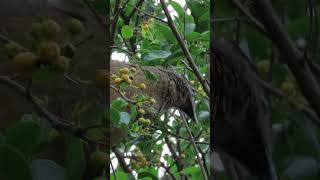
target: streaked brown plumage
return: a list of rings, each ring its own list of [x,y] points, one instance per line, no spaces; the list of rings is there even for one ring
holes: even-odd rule
[[[267,107],[262,90],[257,83],[257,75],[251,70],[249,65],[237,48],[232,44],[224,40],[215,38],[211,44],[214,57],[213,78],[215,101],[217,105],[215,121],[213,132],[212,144],[214,144],[215,150],[221,150],[228,154],[243,165],[254,175],[262,179],[277,179],[271,159],[270,140],[270,136],[267,115]]]

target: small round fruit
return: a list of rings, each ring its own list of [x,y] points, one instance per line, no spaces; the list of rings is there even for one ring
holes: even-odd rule
[[[61,33],[61,28],[59,24],[53,20],[47,20],[42,23],[43,32],[45,37],[49,39],[55,39],[57,36],[60,31]]]
[[[139,147],[135,147],[134,151],[133,149],[134,153],[136,153],[140,152],[140,151]]]
[[[150,125],[151,124],[151,120],[149,119],[145,119],[145,125]]]
[[[197,90],[197,92],[201,95],[205,95],[205,93],[202,87],[199,87]]]
[[[295,94],[295,87],[293,83],[288,81],[284,81],[286,82],[283,82],[281,86],[281,90],[286,94],[290,96]]]
[[[120,84],[122,81],[122,79],[121,78],[117,78],[112,81],[116,84]]]
[[[140,83],[138,87],[142,90],[145,90],[146,89],[146,85],[144,83]]]
[[[152,97],[149,101],[151,102],[149,103],[156,104],[156,100],[153,98]]]
[[[257,69],[259,73],[263,75],[264,74],[268,73],[268,72],[270,68],[270,61],[266,60],[261,60],[263,61],[259,61],[257,64]]]
[[[129,78],[126,82],[129,84],[132,84],[132,80],[130,79]]]
[[[141,109],[140,110],[139,108],[138,113],[143,115],[144,113],[145,115],[145,110]]]
[[[56,139],[56,138],[60,136],[60,132],[58,130],[54,129],[50,129],[48,133],[48,141],[52,141]]]
[[[122,68],[124,69],[120,69],[120,73],[123,74],[128,74],[129,73],[129,69],[127,68]]]
[[[181,154],[180,157],[184,159],[186,157],[185,154]]]
[[[82,22],[77,19],[73,18],[69,19],[66,23],[66,27],[67,31],[68,31],[73,34],[78,34],[84,31],[85,29],[84,24],[83,26]]]
[[[194,85],[195,81],[193,80],[191,80],[190,83],[192,85]]]
[[[130,164],[132,168],[132,169],[136,169],[137,167],[137,162],[135,160],[131,160],[130,163]]]
[[[142,124],[144,124],[146,120],[142,117],[138,119],[138,122]]]
[[[129,80],[129,76],[127,74],[123,74],[121,77],[122,80],[125,81]]]
[[[12,58],[16,56],[20,51],[20,49],[18,45],[14,43],[7,43],[4,47],[5,53],[8,57]]]
[[[57,71],[62,72],[66,72],[68,70],[69,66],[69,62],[68,58],[67,58],[64,56],[60,56],[59,59],[58,57],[54,63],[54,67]]]
[[[156,160],[156,164],[158,167],[161,166],[161,162],[160,158],[157,158]]]
[[[98,166],[98,167],[102,167],[103,168],[108,166],[109,164],[109,154],[98,150],[94,152],[90,155],[90,158],[91,162]]]
[[[99,87],[106,87],[108,82],[108,71],[105,69],[100,69],[96,71],[95,82]]]
[[[139,107],[143,106],[142,105],[142,102],[138,102],[136,105]]]
[[[130,68],[131,72],[135,73],[137,70],[135,67],[131,67],[133,68]]]
[[[117,77],[118,79],[118,76],[113,74],[111,76],[112,81],[113,79],[114,81]]]
[[[36,23],[32,23],[32,28],[31,33],[34,38],[39,38],[43,36],[44,35],[44,31],[43,24],[38,22],[34,22]]]
[[[41,42],[39,49],[39,55],[41,60],[45,62],[51,62],[51,63],[55,61],[60,55],[60,48],[56,42],[52,41]]]
[[[23,72],[32,70],[36,64],[37,58],[33,53],[29,52],[22,52],[15,56],[14,61],[17,68],[20,72]]]

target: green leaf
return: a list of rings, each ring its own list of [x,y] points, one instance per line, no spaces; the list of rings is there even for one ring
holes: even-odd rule
[[[110,107],[110,111],[111,119],[113,124],[118,124],[120,121],[120,112],[116,109],[112,107]]]
[[[137,109],[136,105],[130,105],[130,118],[132,119],[136,119],[137,115]]]
[[[172,1],[168,3],[170,3],[170,4],[177,13],[180,19],[184,18],[185,12],[183,8],[182,8],[180,4],[174,1]]]
[[[309,17],[305,16],[297,19],[291,22],[288,26],[288,32],[291,37],[295,39],[300,38],[304,38],[309,32],[310,27],[309,22]]]
[[[19,121],[8,128],[6,132],[6,143],[11,145],[15,147],[20,151],[27,157],[31,156],[36,151],[40,144],[41,138],[41,130],[40,126],[36,122],[30,121]]]
[[[106,16],[111,12],[108,11],[109,7],[109,1],[105,0],[96,0],[94,1],[90,1],[95,9],[97,10],[97,13],[98,11],[101,15]]]
[[[9,180],[32,180],[32,175],[30,167],[27,161],[24,157],[22,153],[16,150],[14,147],[6,145],[0,145],[0,179]]]
[[[119,111],[120,111],[126,106],[127,106],[128,103],[123,99],[122,98],[118,98],[112,101],[112,107]]]
[[[169,27],[161,24],[156,24],[155,26],[155,30],[160,34],[162,35],[165,40],[169,43],[175,43],[176,41],[176,39],[171,30]]]
[[[171,52],[167,51],[159,50],[152,50],[154,51],[150,51],[147,55],[143,57],[144,60],[149,61],[160,59],[162,59],[167,58],[170,54],[171,56]]]
[[[138,175],[138,177],[139,179],[143,179],[147,178],[153,180],[158,180],[157,176],[156,176],[153,174],[149,172],[143,171],[145,172],[140,172]]]
[[[210,113],[207,111],[201,111],[199,117],[200,118],[205,119],[210,117]]]
[[[201,38],[201,34],[197,32],[191,32],[186,35],[186,39],[187,41],[191,41],[195,40],[199,38]]]
[[[105,110],[101,107],[97,105],[90,104],[86,106],[85,107],[85,108],[81,110],[81,111],[77,117],[80,122],[82,126],[87,126],[99,123],[101,123],[105,112]]]
[[[32,170],[33,180],[65,180],[66,178],[66,176],[64,168],[58,165],[58,164],[53,161],[45,159],[37,159],[32,161],[32,165],[31,166]]]
[[[158,80],[158,76],[153,72],[147,69],[144,70],[144,75],[145,75],[147,79],[153,82],[157,82]]]
[[[120,180],[124,179],[123,180],[128,178],[127,174],[123,172],[119,171],[115,171],[117,172],[110,174],[110,180],[113,180],[120,179],[118,180],[122,179]],[[116,176],[116,179],[113,177]]]
[[[65,146],[66,144],[65,162],[65,166],[67,174],[68,180],[77,180],[82,179],[83,173],[84,173],[86,164],[85,165],[85,160],[84,145],[81,139],[71,136],[67,136]]]
[[[62,75],[58,73],[54,71],[53,71],[49,68],[41,68],[39,69],[35,72],[32,74],[32,82],[35,84],[41,84],[45,83],[49,81],[52,81],[56,79],[60,76]]]
[[[209,6],[206,6],[200,2],[195,0],[186,1],[186,2],[191,11],[191,14],[194,18],[196,25],[196,31],[198,32],[202,32],[208,30],[209,30],[209,21],[203,21],[204,18],[201,17],[208,12],[209,12]]]
[[[312,157],[294,157],[294,158],[289,166],[283,173],[289,177],[293,180],[310,179],[317,179],[316,177],[320,178],[319,177],[318,174],[319,166],[317,161]]]
[[[124,39],[128,39],[132,38],[133,34],[133,30],[131,26],[126,25],[122,27],[121,32],[122,35]]]
[[[124,123],[124,124],[128,125],[130,121],[130,115],[126,112],[121,112],[120,115],[120,123]]]

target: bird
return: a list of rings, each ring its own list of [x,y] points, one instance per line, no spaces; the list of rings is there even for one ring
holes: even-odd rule
[[[222,38],[213,37],[212,42],[210,46],[213,57],[213,68],[212,66],[213,77],[212,82],[213,86],[213,99],[215,103],[215,115],[213,123],[213,136],[211,140],[213,147],[217,152],[222,151],[238,161],[242,165],[253,175],[264,180],[277,180],[277,177],[271,155],[271,143],[270,136],[271,132],[268,119],[267,106],[267,102],[264,96],[263,91],[258,82],[258,76],[252,69],[249,63],[244,56],[234,44]]]
[[[156,66],[143,66],[143,70],[139,65],[135,64],[128,63],[115,60],[111,60],[110,66],[110,70],[111,74],[117,74],[121,68],[136,68],[138,72],[134,75],[134,79],[133,83],[145,83],[147,88],[144,92],[150,97],[155,98],[157,103],[153,107],[159,112],[163,112],[163,111],[173,107],[180,109],[183,112],[189,117],[197,124],[197,119],[195,111],[195,103],[193,97],[194,93],[191,86],[187,80],[172,70],[166,69],[162,67]],[[152,73],[156,76],[156,82],[149,80],[145,75],[146,70]],[[140,92],[138,89],[130,89],[125,92],[127,97],[129,97]],[[119,97],[119,93],[115,92],[114,90],[110,90],[110,100],[114,100],[114,99]]]

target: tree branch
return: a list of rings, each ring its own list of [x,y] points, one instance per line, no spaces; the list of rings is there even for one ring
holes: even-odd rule
[[[204,167],[203,163],[206,163],[201,161],[203,160],[200,158],[198,149],[196,144],[195,144],[193,136],[188,124],[183,114],[180,111],[181,116],[186,128],[193,145],[196,155],[197,159],[199,165],[203,176],[205,180],[208,180],[208,174],[207,176],[206,171]]]
[[[166,5],[164,0],[160,0],[160,2],[164,11],[164,13],[167,19],[169,27],[170,27],[178,42],[188,62],[190,67],[192,68],[193,72],[196,76],[199,81],[203,87],[204,91],[206,92],[207,96],[210,96],[210,89],[206,82],[199,71],[199,70],[193,59],[191,54],[188,49],[187,45],[181,36],[176,27],[172,19],[169,11]]]
[[[263,23],[266,30],[275,44],[278,48],[281,53],[286,57],[285,59],[291,71],[292,71],[300,86],[300,88],[303,94],[309,102],[311,106],[315,111],[319,119],[320,116],[320,88],[318,83],[316,79],[312,73],[307,63],[306,58],[295,46],[288,34],[284,29],[275,11],[272,7],[270,0],[258,0],[255,1],[257,12],[260,16],[261,22]]]

